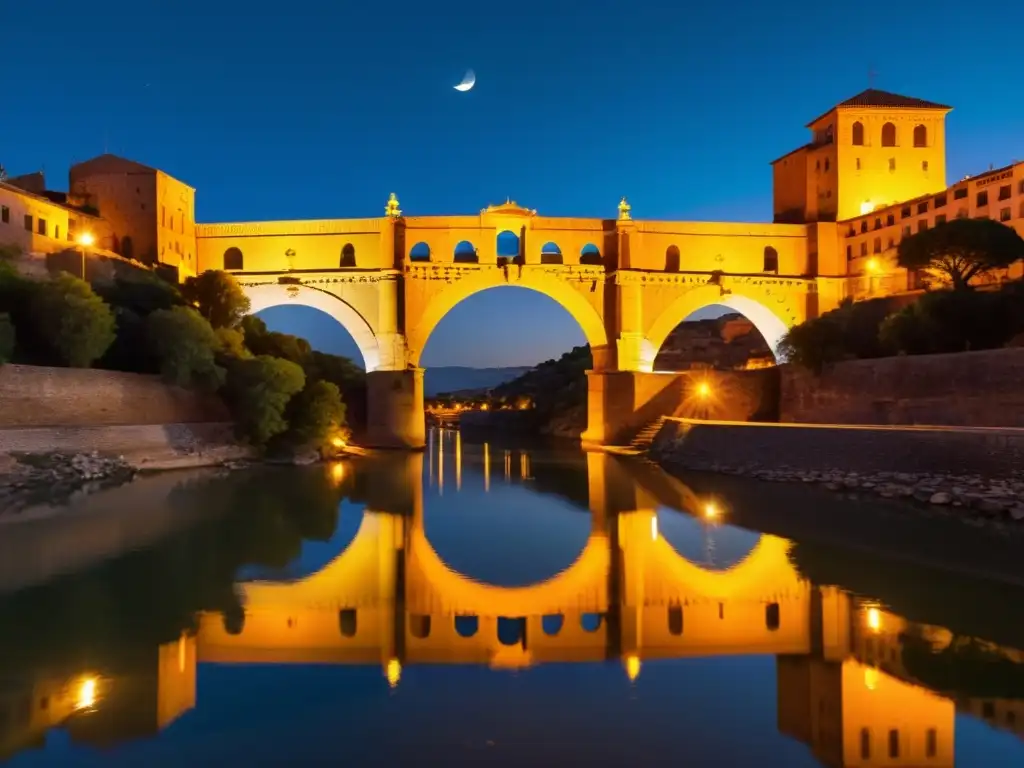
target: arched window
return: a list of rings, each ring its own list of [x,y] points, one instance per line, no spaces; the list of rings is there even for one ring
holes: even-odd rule
[[[223,268],[226,270],[243,270],[243,253],[238,247],[230,247],[224,252],[223,259]]]
[[[778,631],[780,624],[780,606],[776,601],[766,606],[765,616],[766,628],[770,631]]]
[[[424,242],[418,242],[411,247],[409,254],[410,261],[419,261],[421,262],[430,261],[430,247]]]
[[[592,244],[586,244],[581,250],[580,263],[584,265],[600,265],[603,263],[600,251],[596,245]]]
[[[344,268],[356,266],[356,255],[354,246],[350,243],[346,243],[342,248],[340,260],[340,267]]]
[[[861,758],[865,760],[870,759],[871,755],[871,737],[870,730],[864,726],[860,732],[860,748]]]
[[[124,236],[121,242],[121,255],[128,259],[134,259],[133,246],[133,242],[131,236]]]
[[[771,246],[767,246],[764,248],[763,259],[763,272],[770,273],[778,273],[779,267],[778,252]]]
[[[470,241],[461,241],[455,246],[454,253],[454,262],[459,263],[478,263],[478,256],[476,247]]]
[[[553,242],[548,242],[541,248],[541,264],[563,264],[563,259],[562,254],[558,245]]]
[[[882,126],[881,137],[881,143],[883,147],[895,147],[897,143],[897,136],[896,127],[892,122],[887,122]]]
[[[852,144],[856,146],[864,146],[864,125],[858,121],[853,123],[852,128]]]
[[[520,254],[520,237],[512,231],[502,231],[497,236],[496,248],[498,259],[513,260],[519,259]]]
[[[927,141],[927,128],[923,125],[916,125],[913,131],[913,144],[915,148],[923,148],[928,146]]]
[[[681,267],[680,251],[676,245],[670,245],[666,251],[666,261],[665,270],[668,272],[678,272]]]
[[[340,632],[343,637],[350,638],[356,636],[357,626],[357,611],[354,609],[343,609],[339,611],[339,626]]]
[[[580,618],[580,625],[583,630],[587,632],[595,632],[599,630],[603,622],[603,615],[599,613],[583,613]]]
[[[550,614],[542,616],[542,629],[544,633],[549,636],[554,636],[558,635],[562,628],[564,623],[564,618],[562,614]]]
[[[479,620],[477,616],[473,615],[459,615],[454,617],[454,627],[457,634],[461,637],[466,638],[470,638],[476,635],[479,627]]]

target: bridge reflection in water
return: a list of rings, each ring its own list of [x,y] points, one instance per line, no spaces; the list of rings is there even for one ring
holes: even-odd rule
[[[812,585],[792,566],[789,541],[765,534],[741,561],[723,570],[711,571],[680,556],[659,530],[658,509],[666,507],[716,523],[729,516],[723,500],[696,497],[685,485],[656,470],[596,452],[580,457],[590,514],[590,535],[576,560],[550,579],[528,586],[504,587],[480,583],[452,569],[437,553],[424,528],[424,489],[455,479],[451,493],[460,490],[463,460],[483,463],[485,488],[497,481],[539,483],[541,492],[573,493],[547,481],[539,461],[531,468],[530,453],[486,445],[466,459],[457,433],[435,439],[456,442],[456,453],[401,454],[377,461],[373,472],[363,472],[367,502],[356,536],[341,553],[314,574],[288,582],[254,581],[239,584],[244,615],[202,612],[195,631],[123,662],[124,673],[28,674],[29,686],[8,686],[0,700],[0,713],[26,709],[0,729],[0,755],[40,741],[48,728],[65,722],[79,741],[102,742],[159,730],[196,705],[196,663],[380,665],[383,684],[401,690],[403,669],[420,664],[482,664],[497,669],[521,669],[550,663],[614,661],[621,663],[625,685],[640,684],[645,662],[696,656],[775,655],[779,731],[805,743],[826,766],[954,765],[955,714],[962,709],[1024,734],[1024,701],[985,699],[929,690],[906,664],[915,643],[934,649],[950,648],[955,639],[948,629],[910,621],[836,587]],[[363,468],[339,464],[333,471],[337,483],[349,482]],[[988,644],[988,651],[1016,665],[1021,660],[1019,651]]]

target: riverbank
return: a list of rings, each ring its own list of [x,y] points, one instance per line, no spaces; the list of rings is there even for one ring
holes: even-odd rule
[[[964,518],[976,525],[1007,524],[1024,527],[1024,430],[906,427],[866,427],[747,424],[668,420],[653,442],[649,456],[669,471],[710,473],[748,478],[762,482],[811,484],[833,493],[866,498],[894,499],[945,511]]]

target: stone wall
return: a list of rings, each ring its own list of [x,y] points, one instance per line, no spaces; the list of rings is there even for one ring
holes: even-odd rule
[[[780,420],[784,422],[843,424],[926,425],[1024,427],[1024,349],[1016,348],[952,354],[895,357],[838,363],[820,376],[782,366]]]
[[[837,426],[690,421],[683,419],[669,419],[663,426],[652,445],[652,453],[681,468],[717,471],[761,469],[790,469],[826,471],[840,469],[851,472],[881,472],[978,474],[994,477],[1009,476],[1024,469],[1024,429]]]
[[[11,365],[0,366],[0,429],[35,427],[72,427],[227,422],[230,418],[223,403],[217,398],[166,385],[158,377],[110,371]]]

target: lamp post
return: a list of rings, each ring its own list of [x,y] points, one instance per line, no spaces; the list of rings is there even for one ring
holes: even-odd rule
[[[81,276],[82,280],[86,280],[86,249],[94,244],[95,240],[94,236],[90,232],[85,232],[78,236],[77,241],[81,249]]]

